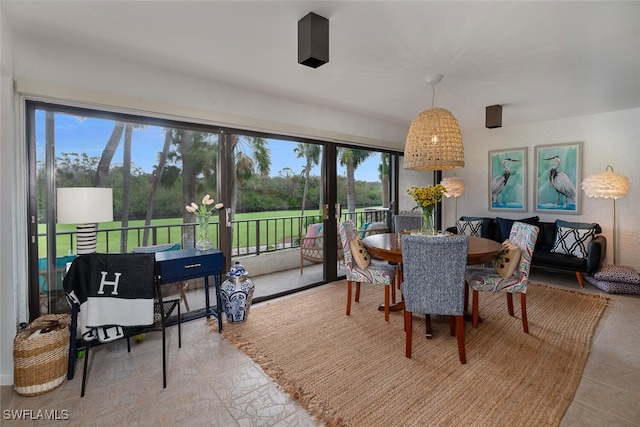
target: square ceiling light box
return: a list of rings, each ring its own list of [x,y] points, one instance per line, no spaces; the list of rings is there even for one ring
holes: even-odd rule
[[[298,21],[298,63],[304,65],[314,68],[317,68],[325,63],[329,62],[329,20],[312,12],[311,12]]]

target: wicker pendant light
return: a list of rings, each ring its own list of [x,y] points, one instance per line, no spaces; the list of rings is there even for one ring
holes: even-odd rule
[[[464,167],[464,151],[461,132],[457,120],[450,111],[443,108],[434,108],[435,92],[434,85],[440,82],[442,75],[428,76],[427,81],[432,87],[433,94],[432,107],[420,113],[412,122],[406,140],[403,168],[413,170],[444,170]]]

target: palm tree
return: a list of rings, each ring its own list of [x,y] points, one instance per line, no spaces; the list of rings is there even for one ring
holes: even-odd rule
[[[381,162],[378,168],[380,181],[382,186],[382,202],[383,208],[388,208],[389,204],[389,185],[390,163],[390,155],[387,153],[381,153]]]
[[[211,193],[216,187],[217,153],[217,134],[204,133],[186,129],[172,129],[172,142],[177,148],[173,151],[169,151],[167,158],[173,162],[182,164],[182,207],[202,198],[205,193]],[[190,246],[194,241],[194,230],[189,228],[184,231],[184,246]],[[195,221],[194,215],[183,209],[183,222],[188,223]]]
[[[374,153],[372,151],[350,148],[340,148],[338,157],[341,165],[345,166],[346,170],[347,184],[347,206],[349,214],[355,214],[356,207],[355,184],[355,169]]]
[[[111,162],[121,140],[125,125],[125,123],[121,121],[116,121],[110,137],[103,151],[98,165],[96,171],[94,182],[94,187],[102,187],[106,184]]]
[[[145,220],[145,227],[143,235],[143,246],[147,246],[149,237],[149,228],[147,228],[150,224],[153,212],[156,194],[161,183],[169,151],[172,141],[173,134],[171,129],[165,127],[165,138],[162,151],[158,155],[158,163],[155,169],[152,173],[151,187],[147,205]]]
[[[230,134],[231,147],[227,152],[234,156],[233,161],[234,166],[232,172],[229,182],[231,197],[231,205],[230,207],[232,216],[235,215],[239,182],[247,179],[255,173],[265,176],[269,175],[271,162],[270,153],[266,139],[258,137],[247,136],[235,134]]]
[[[303,168],[302,173],[304,177],[304,186],[301,210],[301,214],[303,217],[306,204],[306,200],[308,192],[309,180],[310,172],[314,166],[318,165],[320,160],[321,146],[316,144],[304,143],[298,143],[293,152],[297,155],[297,158],[305,158],[306,162]]]

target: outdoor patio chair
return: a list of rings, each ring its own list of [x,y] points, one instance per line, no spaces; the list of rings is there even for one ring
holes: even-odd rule
[[[300,239],[300,274],[303,274],[304,264],[304,260],[316,263],[322,263],[324,260],[323,233],[323,223],[316,223],[308,225],[306,236]],[[339,247],[337,254],[337,259],[341,260],[344,258],[342,249]]]

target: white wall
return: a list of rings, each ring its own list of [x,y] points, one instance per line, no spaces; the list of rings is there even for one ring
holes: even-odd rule
[[[13,134],[12,125],[14,120],[12,86],[14,75],[21,94],[53,98],[115,108],[123,107],[164,116],[189,118],[195,121],[279,132],[328,140],[341,140],[402,149],[407,127],[323,107],[297,103],[291,100],[245,90],[196,77],[151,67],[130,58],[120,58],[68,46],[51,45],[47,42],[19,39],[12,43],[10,30],[2,20],[2,93],[0,100],[2,115],[0,171],[3,206],[0,227],[3,242],[14,241],[11,250],[2,244],[0,293],[2,308],[2,325],[0,373],[1,384],[11,384],[13,369],[11,353],[15,325],[25,296],[26,270],[26,222],[15,218],[23,218],[26,207],[24,141]],[[487,214],[487,151],[507,147],[518,147],[561,142],[584,141],[584,175],[602,170],[608,164],[613,164],[616,170],[629,176],[633,187],[638,188],[639,178],[631,163],[632,158],[638,159],[638,116],[640,109],[481,132],[467,135],[463,133],[467,166],[455,172],[468,183],[466,193],[459,200],[458,214]],[[618,224],[621,231],[619,261],[640,268],[639,255],[636,247],[639,243],[638,226],[633,220],[637,217],[639,196],[634,193],[618,202]],[[610,236],[609,201],[584,199],[582,209],[583,215],[568,219],[598,221]],[[402,171],[400,210],[410,210],[414,204],[403,192],[410,185],[427,185],[432,183],[432,173]],[[453,200],[446,200],[445,210],[451,208],[444,225],[453,225]],[[23,282],[17,297],[13,287]]]
[[[456,175],[465,181],[465,194],[458,198],[458,215],[499,216],[509,218],[516,218],[537,215],[544,221],[553,221],[558,218],[574,221],[599,223],[608,242],[606,262],[612,263],[612,218],[613,204],[611,199],[587,198],[583,192],[581,215],[555,215],[534,213],[534,146],[541,145],[583,141],[582,177],[605,171],[606,165],[612,165],[615,171],[628,177],[632,186],[629,195],[616,201],[617,253],[617,263],[631,266],[640,271],[640,214],[640,175],[637,165],[640,154],[640,108],[633,109],[518,126],[489,129],[463,135],[465,150],[465,168],[455,170]],[[492,150],[527,147],[528,151],[528,213],[488,212],[489,179],[488,174],[488,151]],[[444,225],[451,226],[455,224],[453,199],[445,200],[446,216]],[[450,176],[454,172],[446,172],[444,176]]]
[[[20,304],[17,299],[16,287],[20,276],[25,277],[25,268],[18,268],[17,254],[18,240],[15,227],[16,215],[18,211],[17,187],[15,160],[15,151],[13,146],[14,136],[14,95],[13,84],[14,62],[13,37],[11,29],[0,9],[0,199],[3,207],[0,211],[0,384],[12,384],[13,372],[13,340],[16,330],[17,311]],[[21,269],[23,274],[18,274]],[[22,258],[26,258],[26,252]]]
[[[148,65],[137,60],[102,54],[82,48],[20,38],[16,40],[16,76],[20,93],[60,97],[96,104],[104,104],[138,110],[192,118],[205,122],[251,129],[274,131],[295,136],[307,136],[325,140],[339,140],[402,149],[406,131],[404,126],[333,109],[292,100],[228,85],[198,76],[192,76]]]

